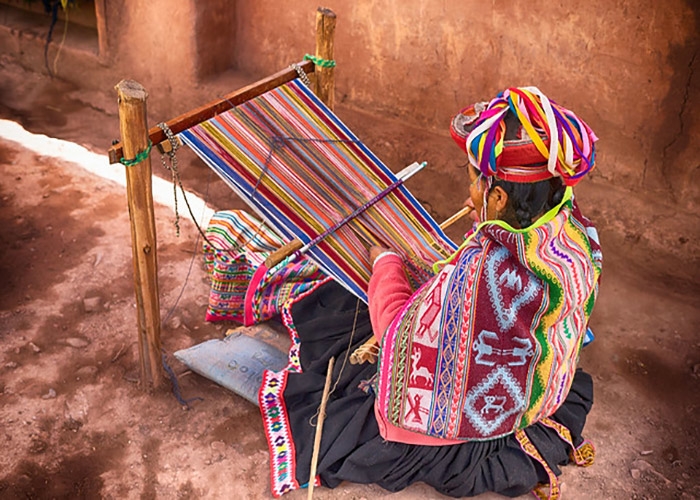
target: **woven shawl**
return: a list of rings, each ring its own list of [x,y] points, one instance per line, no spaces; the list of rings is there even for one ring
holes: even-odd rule
[[[482,224],[454,259],[416,293],[397,316],[384,337],[380,359],[377,403],[380,412],[387,421],[398,427],[440,438],[472,440],[492,439],[524,428],[552,414],[563,403],[572,382],[580,349],[597,292],[602,256],[594,227],[578,211],[569,189],[564,203],[542,218],[548,220],[525,230],[514,230],[500,221]]]
[[[300,80],[294,80],[185,131],[179,135],[261,218],[287,240],[296,238],[306,243],[322,233],[396,181],[396,177]],[[366,293],[371,272],[367,248],[372,243],[393,248],[404,255],[410,279],[416,288],[433,276],[432,264],[452,254],[457,248],[405,186],[401,185],[375,205],[309,250],[307,256],[351,292],[366,302]]]

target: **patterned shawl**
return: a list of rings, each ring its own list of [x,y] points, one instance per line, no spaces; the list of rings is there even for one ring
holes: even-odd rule
[[[393,321],[383,338],[377,385],[377,403],[380,411],[393,425],[432,436],[451,439],[482,440],[503,436],[526,427],[551,414],[562,404],[571,386],[580,349],[597,293],[602,257],[595,228],[580,214],[569,187],[562,202],[527,229],[517,231],[501,221],[483,222],[439,273],[416,292]]]

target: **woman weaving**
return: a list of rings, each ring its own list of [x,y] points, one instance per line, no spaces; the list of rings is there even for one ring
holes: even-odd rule
[[[594,227],[580,214],[571,189],[593,167],[595,135],[583,121],[532,87],[507,89],[491,101],[466,108],[452,120],[451,135],[468,156],[470,204],[477,221],[459,250],[446,261],[435,264],[436,275],[415,292],[408,283],[400,255],[376,246],[369,251],[373,269],[366,308],[335,282],[327,282],[299,297],[290,307],[288,322],[295,329],[301,373],[266,373],[259,397],[271,453],[272,489],[275,496],[308,484],[313,451],[314,427],[330,357],[343,361],[373,334],[380,344],[377,365],[337,363],[333,373],[334,387],[328,400],[317,469],[321,484],[333,488],[342,482],[375,483],[393,492],[423,481],[442,493],[454,497],[473,496],[488,491],[514,497],[534,490],[542,497],[557,497],[559,466],[574,461],[581,465],[592,458],[592,447],[583,441],[582,430],[592,403],[592,378],[575,367],[597,293],[602,257]]]

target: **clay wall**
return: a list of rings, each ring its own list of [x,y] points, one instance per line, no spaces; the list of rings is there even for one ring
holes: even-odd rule
[[[598,0],[587,2],[444,0],[397,0],[349,2],[337,1],[327,4],[338,16],[336,40],[337,101],[446,132],[450,117],[464,105],[489,98],[508,86],[534,85],[561,104],[575,110],[600,135],[598,176],[626,189],[670,192],[688,207],[700,204],[700,122],[693,110],[700,106],[699,38],[700,24],[700,3],[693,0],[633,0],[617,2]],[[279,16],[279,2],[266,0],[239,3],[237,62],[239,68],[261,74],[283,66],[313,48],[313,24],[308,20],[317,3],[306,0],[294,1],[294,7]]]
[[[350,1],[333,0],[324,5],[337,13],[336,50],[336,101],[339,108],[359,110],[413,124],[439,137],[446,137],[450,117],[464,105],[491,97],[506,86],[535,85],[559,103],[576,111],[600,136],[597,178],[630,191],[650,193],[659,192],[692,209],[700,203],[700,123],[693,110],[700,106],[699,36],[700,4],[695,0],[645,0],[569,2],[498,0],[410,0]],[[288,66],[314,50],[315,11],[320,4],[307,0],[208,0],[204,3],[193,0],[95,0],[101,39],[98,49],[73,52],[65,48],[58,76],[87,87],[110,91],[121,78],[133,78],[149,89],[154,106],[180,113],[217,96],[204,96],[206,82],[230,73],[245,74],[249,82]],[[0,50],[19,55],[27,65],[42,69],[44,39],[18,30],[0,30]],[[54,42],[49,55],[57,50]]]

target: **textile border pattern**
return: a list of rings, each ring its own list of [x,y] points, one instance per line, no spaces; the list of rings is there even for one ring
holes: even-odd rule
[[[271,488],[273,495],[277,498],[288,492],[304,487],[296,481],[296,464],[294,444],[291,434],[291,429],[284,400],[284,392],[289,374],[302,371],[299,358],[300,341],[291,314],[291,308],[295,302],[301,300],[331,279],[327,278],[285,304],[282,310],[281,316],[290,336],[291,344],[288,364],[286,368],[278,372],[267,370],[263,373],[263,379],[258,395],[258,401],[264,425],[270,456],[270,466]],[[317,476],[314,480],[316,486],[320,486],[320,480]]]

